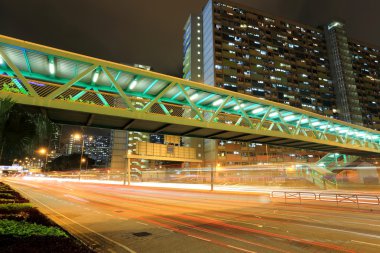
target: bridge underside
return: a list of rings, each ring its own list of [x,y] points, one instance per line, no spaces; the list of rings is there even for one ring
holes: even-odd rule
[[[251,134],[225,130],[220,130],[208,128],[203,128],[192,126],[185,126],[178,121],[178,124],[172,123],[165,123],[146,120],[97,114],[82,112],[48,108],[38,107],[32,106],[30,110],[41,110],[53,121],[57,123],[93,127],[143,132],[161,134],[177,135],[187,137],[193,137],[209,139],[218,139],[245,142],[252,142],[303,149],[307,149],[328,152],[361,155],[362,156],[374,155],[373,153],[363,152],[346,148],[339,147],[299,140],[269,136],[265,136],[258,134]]]

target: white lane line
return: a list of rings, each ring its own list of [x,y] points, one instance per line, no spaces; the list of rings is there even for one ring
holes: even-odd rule
[[[131,253],[137,253],[137,252],[122,244],[114,240],[95,231],[73,220],[59,212],[51,208],[40,201],[32,197],[24,191],[24,194],[28,196],[29,196],[30,199],[32,199],[37,202],[41,205],[48,209],[64,218],[81,227],[113,243],[117,245],[122,248]],[[21,189],[20,191],[22,191]]]
[[[236,249],[242,251],[252,253],[257,253],[254,251],[252,251],[237,247],[231,245],[227,245],[228,247]]]
[[[148,224],[141,222],[137,222],[139,221],[135,222],[143,225],[148,226]]]
[[[351,240],[352,242],[356,242],[357,243],[369,245],[374,246],[380,247],[380,244],[370,243],[361,241]]]
[[[312,227],[316,228],[329,230],[342,232],[354,234],[363,236],[368,237],[377,238],[375,239],[380,239],[380,236],[367,233],[365,233],[353,231],[341,229],[332,228],[316,226],[312,225],[302,224],[298,224],[301,226]]]
[[[210,242],[211,240],[204,238],[196,236],[195,236],[188,234],[187,236],[191,237],[205,241],[206,241]]]
[[[89,201],[86,200],[72,195],[66,194],[63,195],[66,197],[71,198],[79,201],[88,203]]]
[[[171,232],[173,232],[173,230],[168,229],[160,227],[157,228]]]
[[[343,221],[343,222],[347,223],[356,224],[363,225],[363,223],[357,222]],[[366,224],[367,227],[367,225],[370,226],[380,227],[380,225],[372,224]]]
[[[218,220],[227,221],[235,223],[245,224],[255,226],[263,229],[264,225],[260,224],[253,223],[241,221],[228,219],[222,218],[219,217],[221,216],[216,216],[219,218],[217,218]],[[205,216],[200,215],[192,214],[192,216],[194,216],[204,218],[210,218]],[[270,227],[271,226],[266,226],[265,224],[265,228],[266,227]],[[276,227],[272,227],[277,229],[279,228]]]
[[[113,215],[106,213],[105,214],[105,215],[110,216],[112,217]]]

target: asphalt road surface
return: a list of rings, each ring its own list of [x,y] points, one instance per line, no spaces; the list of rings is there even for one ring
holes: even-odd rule
[[[143,187],[52,181],[28,180],[9,178],[5,181],[30,200],[42,211],[68,231],[98,252],[160,252],[165,253],[200,252],[330,252],[343,252],[376,253],[380,252],[380,210],[361,210],[323,205],[319,206],[311,205],[287,204],[279,202],[272,202],[266,194],[256,194],[220,193],[190,190],[162,189]]]

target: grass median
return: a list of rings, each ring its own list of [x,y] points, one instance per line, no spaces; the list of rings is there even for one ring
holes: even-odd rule
[[[25,253],[29,252],[48,253],[46,252],[63,253],[77,253],[81,252],[88,253],[94,252],[82,243],[73,237],[44,215],[31,205],[28,200],[24,198],[17,192],[4,183],[0,182],[0,253],[17,252],[21,252]]]

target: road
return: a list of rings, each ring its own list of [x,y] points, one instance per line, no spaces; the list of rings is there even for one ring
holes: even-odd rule
[[[63,182],[51,180],[24,180],[20,178],[9,178],[5,181],[29,199],[42,211],[68,231],[99,252],[262,252],[358,252],[363,253],[380,252],[380,211],[359,210],[326,206],[318,206],[291,204],[272,202],[267,195],[254,193],[219,193],[203,191],[170,189],[71,182]]]

